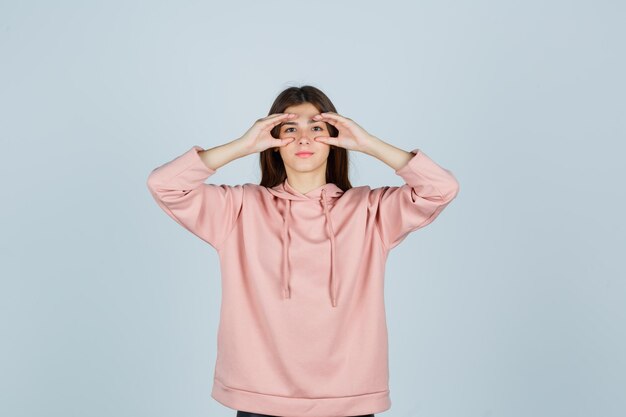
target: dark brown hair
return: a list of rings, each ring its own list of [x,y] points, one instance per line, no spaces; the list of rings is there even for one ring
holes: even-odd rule
[[[337,112],[335,107],[326,94],[317,88],[309,85],[298,87],[290,87],[281,92],[276,98],[267,115],[284,112],[288,107],[305,103],[309,103],[315,106],[320,113],[327,112]],[[335,184],[345,192],[352,187],[348,175],[349,162],[347,149],[331,145],[327,161],[326,182]],[[287,177],[283,161],[280,152],[275,152],[273,147],[260,152],[260,166],[262,175],[260,185],[269,188],[282,183]],[[326,122],[329,132],[329,136],[334,137],[338,136],[338,129]],[[274,138],[279,138],[280,125],[276,125],[270,132]]]

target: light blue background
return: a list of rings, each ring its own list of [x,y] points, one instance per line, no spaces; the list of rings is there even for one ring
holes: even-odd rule
[[[409,236],[389,257],[385,295],[388,313],[392,409],[378,415],[404,417],[616,417],[626,415],[626,375],[625,190],[625,3],[616,1],[419,1],[205,2],[198,1],[0,2],[0,113],[2,200],[0,319],[0,416],[84,417],[235,416],[235,412],[211,399],[220,297],[219,266],[213,249],[168,218],[156,205],[145,186],[149,171],[196,145],[208,148],[237,138],[267,112],[276,94],[291,85],[313,84],[327,93],[342,113],[382,139],[406,150],[418,147],[456,175],[462,187],[457,198],[434,223]],[[391,168],[367,155],[351,153],[353,185],[401,185]],[[248,156],[223,167],[213,180],[230,184],[260,181],[257,156]]]

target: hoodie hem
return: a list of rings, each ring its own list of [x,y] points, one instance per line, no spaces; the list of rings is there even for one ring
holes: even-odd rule
[[[337,417],[354,416],[379,413],[389,409],[391,405],[389,390],[351,396],[320,398],[299,398],[271,395],[236,389],[223,384],[218,379],[214,379],[211,397],[223,405],[232,409],[276,416],[287,417]]]

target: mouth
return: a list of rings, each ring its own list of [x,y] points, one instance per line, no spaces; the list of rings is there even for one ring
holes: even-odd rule
[[[303,158],[307,158],[313,155],[313,152],[299,152],[295,154],[297,155],[296,156]]]

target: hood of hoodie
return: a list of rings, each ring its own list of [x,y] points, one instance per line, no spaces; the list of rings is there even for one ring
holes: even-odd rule
[[[329,204],[333,204],[345,192],[334,183],[327,183],[308,192],[303,194],[292,187],[286,179],[281,183],[271,188],[267,188],[270,193],[284,201],[282,240],[283,247],[282,250],[282,296],[287,299],[291,299],[290,286],[290,280],[291,274],[288,261],[289,257],[289,242],[288,240],[291,217],[291,204],[319,204],[325,216],[327,233],[331,248],[330,255],[330,261],[331,267],[329,283],[331,298],[331,306],[337,307],[337,298],[338,278],[335,273],[335,264],[336,260],[335,251],[335,237],[330,214]]]

